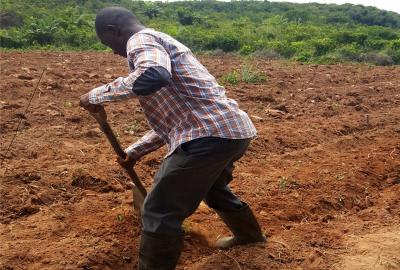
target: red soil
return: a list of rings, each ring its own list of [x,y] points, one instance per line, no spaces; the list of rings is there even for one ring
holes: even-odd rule
[[[400,67],[373,67],[365,65],[303,65],[285,62],[249,61],[228,57],[201,57],[201,61],[219,79],[225,74],[246,64],[256,67],[267,76],[267,82],[258,85],[241,83],[235,86],[226,85],[227,95],[237,100],[242,108],[252,117],[259,133],[246,155],[238,164],[232,187],[252,207],[269,238],[267,244],[235,248],[229,251],[219,251],[212,246],[212,241],[228,231],[212,210],[203,205],[185,224],[185,245],[178,269],[400,269],[400,237],[400,184]],[[114,154],[94,120],[78,106],[79,96],[100,84],[127,73],[126,66],[122,59],[107,53],[91,53],[9,52],[1,55],[0,104],[0,119],[1,159],[5,159],[0,172],[0,269],[133,269],[136,264],[140,231],[138,217],[131,207],[132,199],[127,177],[115,162]],[[107,105],[110,122],[125,147],[134,141],[147,130],[147,123],[136,100]],[[135,167],[148,189],[165,152],[164,149],[148,155]],[[27,115],[23,113],[41,72],[46,67],[46,72]],[[6,150],[21,118],[21,130],[8,155]]]

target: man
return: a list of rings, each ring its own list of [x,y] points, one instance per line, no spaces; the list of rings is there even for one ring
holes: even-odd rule
[[[138,99],[152,129],[138,141],[126,149],[127,159],[119,163],[132,165],[144,155],[167,144],[168,152],[159,170],[154,178],[154,183],[145,200],[142,212],[143,228],[141,238],[139,257],[139,269],[166,270],[175,269],[183,243],[182,222],[196,210],[202,200],[210,207],[214,209],[233,233],[233,237],[225,237],[217,241],[217,246],[225,249],[237,245],[265,241],[259,225],[248,205],[237,198],[226,185],[232,180],[233,163],[242,157],[256,131],[247,114],[240,110],[236,102],[226,97],[224,90],[194,56],[189,49],[168,35],[144,27],[130,11],[117,7],[109,7],[98,12],[95,24],[97,34],[102,43],[111,48],[115,53],[128,59],[130,73],[126,78],[121,77],[110,83],[94,89],[81,97],[81,106],[90,111],[98,109],[100,104],[134,97]]]

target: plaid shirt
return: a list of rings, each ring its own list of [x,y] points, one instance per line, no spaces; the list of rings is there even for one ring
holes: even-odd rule
[[[226,97],[224,88],[218,84],[216,80],[196,58],[188,48],[168,35],[151,29],[145,29],[131,36],[127,44],[128,62],[131,73],[125,78],[121,77],[106,85],[101,86],[90,91],[89,98],[91,104],[98,104],[115,101],[132,97],[137,97],[152,129],[139,140],[125,150],[127,154],[136,159],[167,144],[168,148],[167,157],[181,144],[195,139],[209,136],[236,139],[253,138],[256,134],[256,130],[247,114],[240,109],[235,101]],[[160,66],[171,72],[172,78],[170,83],[153,94],[145,96],[135,95],[132,90],[135,80],[149,68]]]

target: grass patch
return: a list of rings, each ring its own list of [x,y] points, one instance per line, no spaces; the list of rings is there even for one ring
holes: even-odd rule
[[[130,125],[125,126],[124,133],[127,134],[133,135],[137,135],[140,130],[140,123],[138,121],[134,120],[133,121]]]
[[[224,84],[236,85],[241,82],[248,84],[256,84],[264,82],[267,80],[267,77],[261,72],[251,67],[251,66],[246,65],[239,70],[240,71],[233,70],[228,73],[224,76],[222,77],[221,84],[226,85]]]
[[[246,65],[242,68],[240,73],[241,75],[241,80],[246,83],[250,83],[254,84],[261,83],[266,81],[266,76],[260,72],[256,70],[255,70],[251,67]]]

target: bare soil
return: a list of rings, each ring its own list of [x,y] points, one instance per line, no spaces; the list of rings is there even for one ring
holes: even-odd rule
[[[203,64],[219,79],[233,69],[246,65],[255,67],[267,76],[267,82],[259,84],[226,85],[227,95],[237,100],[242,108],[251,116],[258,130],[258,137],[252,143],[246,156],[238,163],[232,189],[252,206],[268,238],[267,244],[233,248],[228,251],[219,251],[211,245],[217,237],[228,231],[213,211],[202,204],[194,215],[185,222],[185,243],[178,270],[267,269],[400,269],[400,67],[376,67],[365,65],[305,65],[278,61],[242,60],[228,56],[218,57],[199,57]],[[94,120],[78,106],[79,96],[98,85],[128,73],[124,60],[108,53],[1,52],[0,105],[0,156],[4,161],[0,169],[0,269],[136,269],[140,224],[137,214],[132,208],[132,196],[127,177],[115,162],[114,154]],[[124,146],[134,142],[148,129],[147,122],[136,99],[106,106],[110,121]],[[151,188],[152,178],[166,152],[162,149],[143,158],[136,167],[147,188]],[[43,68],[47,69],[27,114],[23,113]],[[20,121],[20,131],[9,153],[5,153]]]

